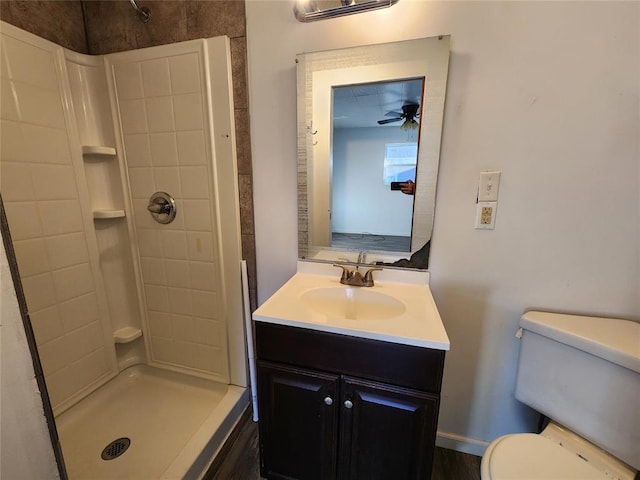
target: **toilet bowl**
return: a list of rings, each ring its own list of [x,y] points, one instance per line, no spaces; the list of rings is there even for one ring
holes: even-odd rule
[[[481,480],[523,480],[527,479],[570,480],[635,480],[637,471],[570,431],[551,422],[541,434],[526,433],[505,435],[492,442],[484,453],[481,464]]]
[[[481,480],[518,480],[533,479],[566,480],[633,480],[639,478],[637,469],[640,465],[640,412],[638,405],[640,394],[640,324],[624,320],[558,314],[543,312],[527,312],[520,321],[521,329],[518,336],[522,339],[515,394],[516,398],[552,420],[540,434],[526,433],[509,434],[498,438],[489,445],[482,458],[481,469]]]

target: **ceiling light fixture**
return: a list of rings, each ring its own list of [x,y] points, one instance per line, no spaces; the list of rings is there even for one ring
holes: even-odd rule
[[[400,0],[297,0],[294,6],[294,14],[297,20],[301,22],[309,22],[341,16],[359,13],[367,11],[389,7],[397,3]]]

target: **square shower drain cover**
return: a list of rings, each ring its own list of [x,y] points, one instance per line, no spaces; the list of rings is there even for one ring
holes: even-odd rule
[[[116,458],[123,454],[129,447],[131,442],[129,438],[123,437],[115,440],[107,445],[103,450],[100,457],[104,460],[111,460]]]

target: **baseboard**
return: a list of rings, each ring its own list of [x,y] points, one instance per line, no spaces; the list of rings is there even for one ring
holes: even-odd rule
[[[447,432],[437,431],[436,446],[449,449],[478,456],[482,456],[485,450],[488,446],[489,442],[462,436]]]

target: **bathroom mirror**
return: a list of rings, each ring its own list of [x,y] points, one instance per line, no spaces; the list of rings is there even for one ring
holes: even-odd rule
[[[449,35],[429,38],[297,55],[298,133],[298,199],[299,259],[322,261],[355,261],[361,252],[367,252],[366,262],[392,263],[428,249],[432,229],[449,56]],[[396,182],[415,181],[414,194],[402,193]],[[395,266],[416,266],[404,261]],[[424,268],[427,262],[423,259],[417,268]]]

